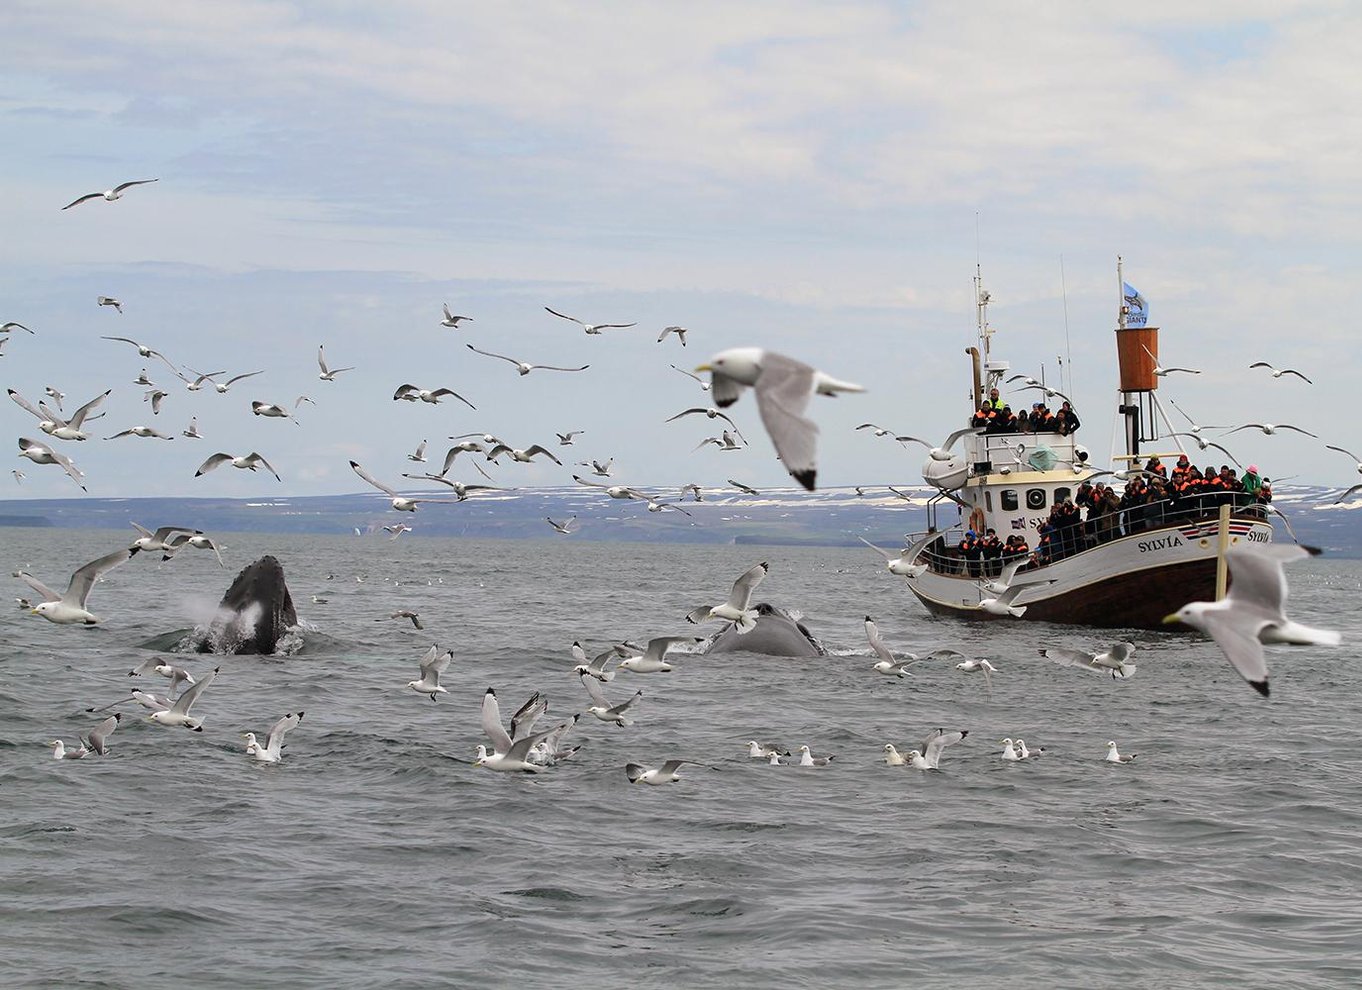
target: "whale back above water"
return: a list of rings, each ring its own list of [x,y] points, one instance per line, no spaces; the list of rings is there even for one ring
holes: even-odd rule
[[[768,603],[758,603],[755,607],[758,613],[755,628],[744,634],[738,634],[735,623],[730,623],[712,637],[711,642],[702,652],[708,654],[744,651],[784,657],[811,657],[827,655],[827,651],[805,625],[786,610]]]
[[[218,614],[206,634],[195,646],[200,653],[273,654],[282,636],[298,622],[291,595],[285,581],[282,565],[273,555],[266,555],[245,567],[227,590],[220,603]]]

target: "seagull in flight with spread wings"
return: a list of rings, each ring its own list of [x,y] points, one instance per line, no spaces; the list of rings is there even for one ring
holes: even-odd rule
[[[582,326],[588,335],[599,335],[602,330],[610,328],[629,328],[637,325],[636,323],[624,324],[589,324],[575,317],[560,313],[546,306],[545,309],[553,315],[576,323]]]
[[[1288,368],[1278,369],[1269,363],[1264,361],[1259,361],[1250,365],[1250,369],[1259,368],[1266,368],[1270,369],[1273,378],[1280,378],[1286,375],[1294,375],[1300,378],[1308,384],[1314,384],[1311,380],[1302,373],[1297,370]]]
[[[521,361],[511,357],[481,350],[470,343],[467,347],[477,353],[506,361],[516,366],[518,373],[522,376],[528,375],[532,370],[550,370],[564,372],[578,372],[586,370],[591,366],[587,365],[575,368],[539,365]]]
[[[100,192],[93,192],[79,197],[61,209],[66,210],[90,200],[102,198],[109,203],[122,198],[126,190],[134,186],[156,182],[158,178],[143,180],[132,180],[121,183],[113,188]]]
[[[371,476],[364,468],[352,459],[350,465],[357,475],[374,487],[389,496],[393,510],[415,512],[419,504],[425,502],[453,504],[450,500],[418,498],[407,498],[399,495],[394,489]]]

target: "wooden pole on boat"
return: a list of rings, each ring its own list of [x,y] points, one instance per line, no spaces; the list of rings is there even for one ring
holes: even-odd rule
[[[1215,601],[1224,599],[1227,589],[1227,568],[1226,553],[1229,547],[1229,524],[1231,513],[1231,505],[1227,503],[1219,506],[1217,544]]]

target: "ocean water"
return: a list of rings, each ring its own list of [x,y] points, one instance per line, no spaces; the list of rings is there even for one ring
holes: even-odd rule
[[[92,629],[54,626],[13,606],[0,611],[0,987],[486,987],[589,984],[594,987],[1358,987],[1362,980],[1362,771],[1357,756],[1361,564],[1317,559],[1291,568],[1293,617],[1343,630],[1342,649],[1272,648],[1273,698],[1263,701],[1195,634],[1102,631],[1014,622],[978,626],[928,616],[869,550],[597,544],[579,542],[250,536],[226,536],[228,569],[192,550],[163,566],[141,554],[95,587],[90,606],[105,622]],[[620,728],[584,718],[572,735],[584,747],[573,760],[539,776],[499,774],[472,767],[483,691],[494,685],[507,715],[535,689],[549,695],[551,717],[583,710],[587,696],[570,672],[569,646],[688,632],[682,617],[696,603],[721,600],[740,571],[764,558],[772,567],[756,598],[800,610],[834,655],[808,661],[737,655],[683,658],[672,674],[620,675],[603,690],[619,699],[641,686],[636,725]],[[152,636],[205,619],[239,567],[267,551],[279,557],[309,632],[302,653],[286,658],[180,656],[191,671],[222,670],[196,706],[203,733],[157,727],[129,708],[105,758],[55,762],[46,743],[87,732],[96,718],[83,710],[165,681],[127,676]],[[125,538],[116,532],[3,530],[5,569],[28,568],[52,585]],[[997,665],[991,699],[981,678],[940,664],[901,681],[873,674],[861,620],[869,613],[895,651],[953,646]],[[1123,683],[1039,659],[1038,646],[1102,647],[1121,637],[1137,642],[1138,675]],[[907,749],[935,725],[970,730],[933,774],[883,764],[885,742]],[[245,758],[241,734],[305,709],[278,766]],[[836,756],[826,769],[772,768],[744,756],[749,738]],[[456,653],[438,704],[404,687],[432,642]],[[697,760],[673,786],[629,786],[623,766],[675,757]],[[1048,752],[1019,766],[999,760],[1004,735]],[[1102,762],[1107,739],[1140,756],[1124,767]],[[385,617],[399,606],[419,610],[426,629]]]

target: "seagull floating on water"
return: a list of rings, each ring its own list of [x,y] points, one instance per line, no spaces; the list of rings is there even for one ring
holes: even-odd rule
[[[253,732],[244,733],[246,744],[246,754],[259,762],[276,763],[281,761],[284,735],[299,724],[304,715],[303,710],[295,713],[287,714],[275,722],[269,730],[263,748],[258,742]]]

